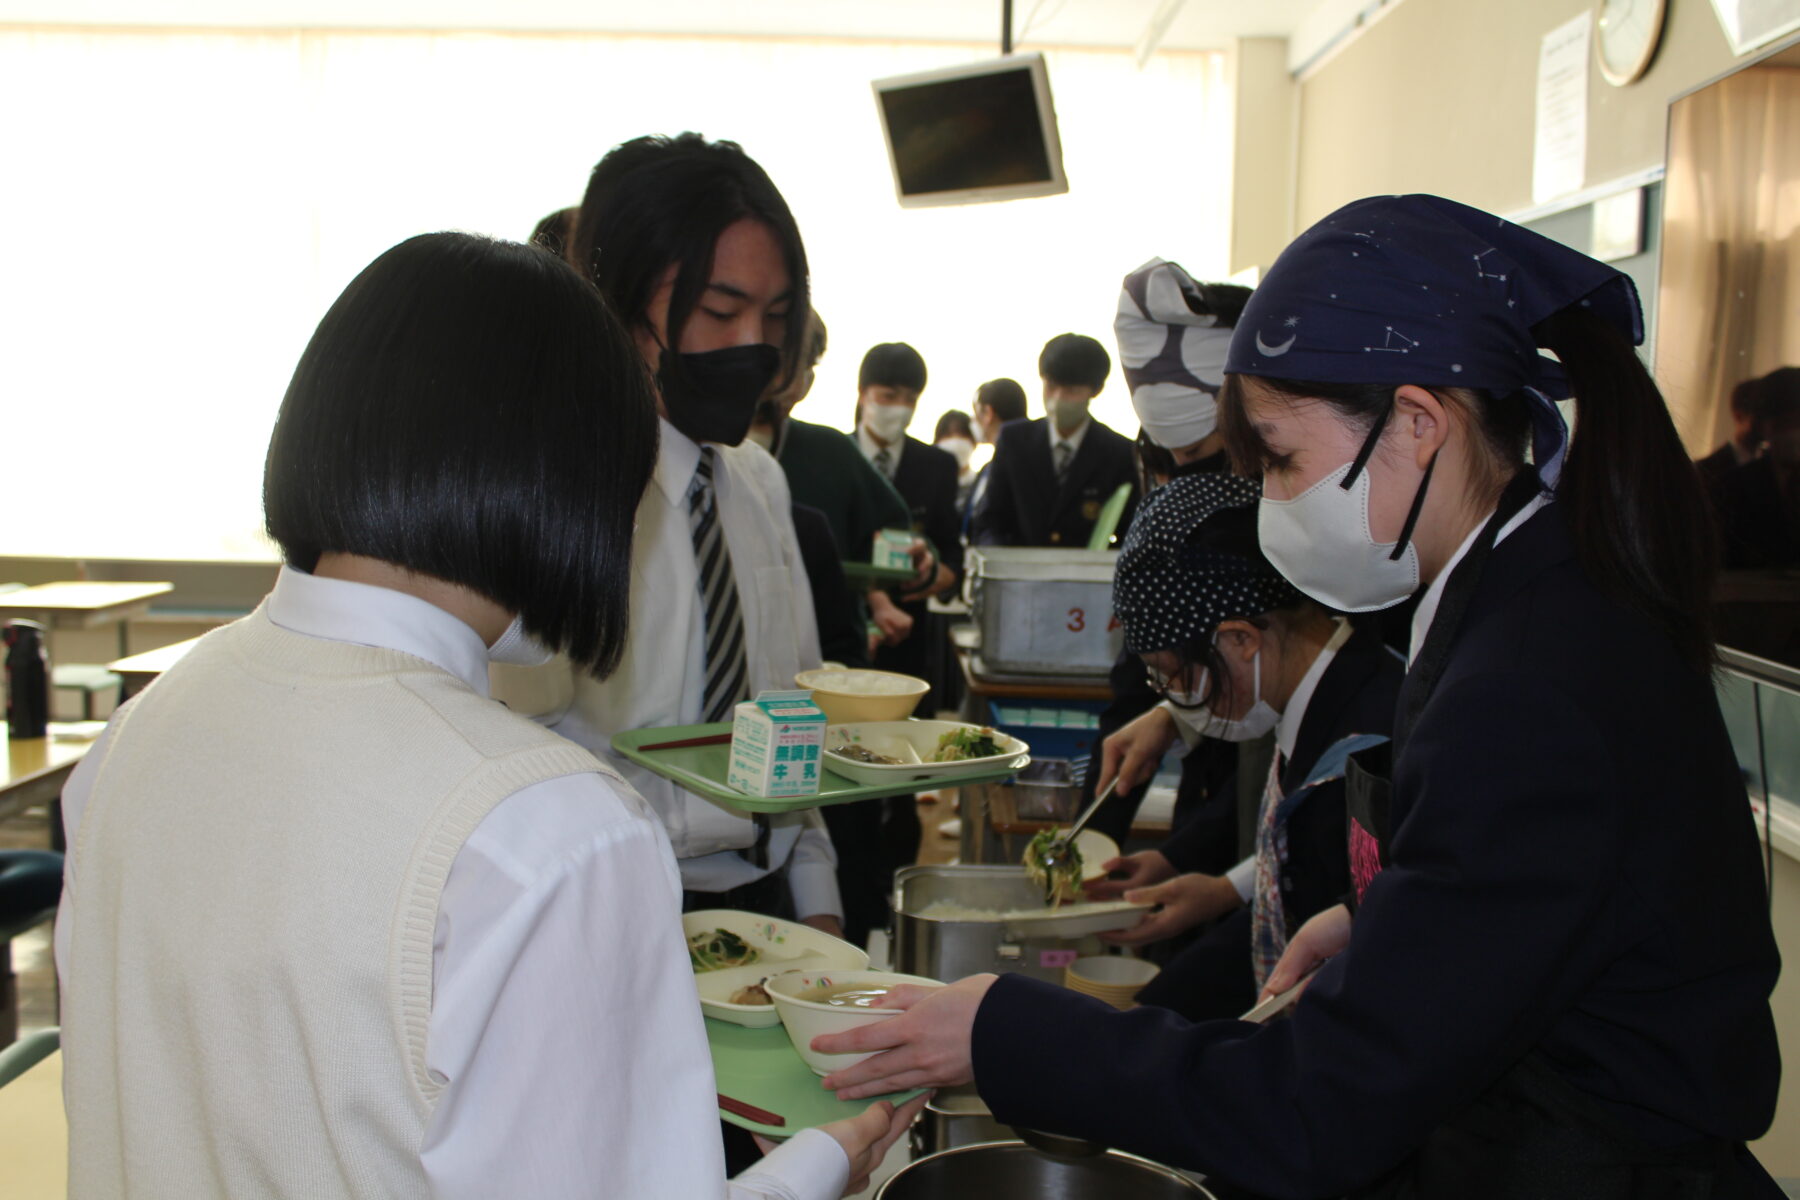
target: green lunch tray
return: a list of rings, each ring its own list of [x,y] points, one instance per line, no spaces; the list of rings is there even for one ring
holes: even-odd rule
[[[611,745],[617,753],[657,775],[721,806],[745,812],[784,813],[861,800],[911,794],[943,787],[959,787],[999,782],[1012,778],[1028,759],[1022,755],[1002,770],[944,780],[912,780],[876,785],[861,784],[823,768],[818,794],[788,797],[758,797],[741,792],[729,786],[729,742],[646,751],[642,747],[732,733],[728,722],[633,730],[613,735]]]
[[[847,579],[864,582],[903,582],[912,579],[918,572],[910,566],[905,568],[880,567],[868,562],[859,562],[844,560],[840,564]]]
[[[756,1133],[783,1139],[806,1129],[859,1114],[876,1101],[884,1098],[898,1105],[919,1094],[920,1089],[854,1101],[842,1101],[820,1085],[820,1079],[797,1054],[783,1025],[754,1029],[704,1017],[723,1120]],[[761,1122],[742,1111],[747,1107],[781,1119],[779,1124]],[[727,1099],[736,1102],[732,1109],[724,1106]]]

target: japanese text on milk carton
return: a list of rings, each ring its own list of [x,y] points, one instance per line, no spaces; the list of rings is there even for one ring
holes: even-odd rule
[[[793,691],[767,691],[736,706],[732,736],[728,782],[731,787],[747,794],[768,797],[816,795],[820,784],[821,760],[828,718],[813,702],[810,691]]]

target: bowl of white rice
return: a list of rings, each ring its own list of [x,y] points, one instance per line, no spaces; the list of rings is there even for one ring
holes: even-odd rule
[[[837,667],[824,667],[799,673],[795,680],[797,686],[811,690],[816,704],[823,710],[831,725],[898,720],[909,718],[930,686],[923,680],[895,672]]]

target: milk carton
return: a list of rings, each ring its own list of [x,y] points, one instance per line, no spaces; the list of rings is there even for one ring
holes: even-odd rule
[[[910,548],[916,536],[910,529],[881,529],[874,534],[871,561],[872,566],[879,568],[910,570],[913,565]]]
[[[766,797],[814,796],[819,790],[827,717],[813,702],[810,690],[790,691],[766,691],[736,706],[730,751],[729,786],[743,793]]]

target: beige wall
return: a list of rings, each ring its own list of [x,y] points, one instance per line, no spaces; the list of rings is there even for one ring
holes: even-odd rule
[[[1537,64],[1541,36],[1592,7],[1590,0],[1403,0],[1300,85],[1295,210],[1297,232],[1344,203],[1370,194],[1423,191],[1437,193],[1493,211],[1510,213],[1530,206]],[[1613,88],[1594,69],[1590,87],[1586,185],[1595,185],[1662,163],[1668,99],[1731,67],[1735,61],[1707,0],[1668,0],[1668,18],[1659,54],[1644,77],[1626,88]]]
[[[1287,69],[1287,41],[1279,38],[1238,39],[1231,57],[1233,113],[1233,183],[1230,269],[1234,274],[1252,266],[1267,267],[1290,239],[1297,87]]]

